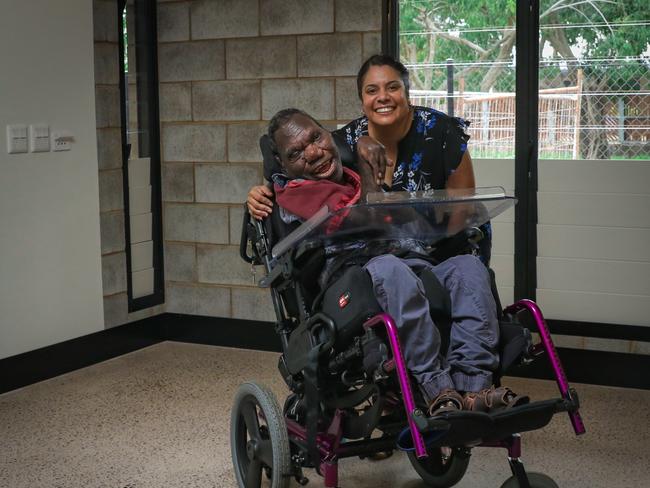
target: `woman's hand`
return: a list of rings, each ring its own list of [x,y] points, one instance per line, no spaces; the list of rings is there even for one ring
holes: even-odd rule
[[[369,165],[372,170],[374,180],[377,185],[381,185],[384,180],[386,172],[386,167],[392,167],[394,163],[388,159],[385,147],[370,136],[361,136],[357,142],[357,153],[360,170],[362,165]]]
[[[267,217],[272,213],[273,203],[271,199],[274,195],[271,189],[264,185],[258,185],[252,187],[249,191],[247,198],[247,206],[250,214],[256,219],[261,220]]]

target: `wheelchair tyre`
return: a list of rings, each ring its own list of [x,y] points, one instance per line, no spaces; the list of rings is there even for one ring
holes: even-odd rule
[[[447,488],[455,485],[462,479],[468,467],[470,458],[470,451],[464,448],[453,448],[450,458],[443,462],[443,457],[440,448],[432,448],[428,450],[428,458],[418,459],[414,451],[409,451],[408,456],[409,460],[416,471],[428,487],[436,488]]]
[[[274,395],[267,387],[254,383],[244,383],[239,388],[236,394],[231,414],[231,424],[230,437],[232,461],[239,488],[262,487],[262,477],[265,476],[270,482],[271,488],[289,488],[291,473],[290,447],[286,425],[282,412]]]
[[[551,478],[545,474],[533,472],[529,472],[527,475],[529,482],[531,488],[559,488],[556,482]],[[501,488],[518,488],[520,486],[516,477],[512,476],[505,481],[501,486]]]

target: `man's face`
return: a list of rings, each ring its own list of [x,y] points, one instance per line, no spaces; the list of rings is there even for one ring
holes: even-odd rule
[[[301,114],[295,114],[282,126],[275,132],[275,139],[281,164],[289,178],[302,178],[310,180],[328,179],[334,181],[341,181],[343,172],[342,166],[337,148],[329,131],[321,127],[308,117]]]

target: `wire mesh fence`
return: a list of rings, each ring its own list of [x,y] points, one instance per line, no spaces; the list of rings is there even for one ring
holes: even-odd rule
[[[579,60],[545,60],[540,62],[539,77],[539,158],[548,159],[650,159],[650,60],[641,57],[633,58],[622,58]],[[515,118],[515,69],[511,62],[458,63],[444,62],[408,66],[416,86],[422,82],[439,90],[410,90],[411,103],[431,107],[464,118],[470,122],[470,149],[474,157],[491,158],[514,158]],[[491,86],[490,91],[480,90],[488,78]]]

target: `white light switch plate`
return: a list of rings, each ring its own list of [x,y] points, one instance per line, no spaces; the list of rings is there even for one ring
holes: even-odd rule
[[[41,124],[34,124],[30,126],[30,152],[50,152],[50,131],[49,126]]]
[[[24,153],[28,152],[28,130],[27,125],[7,125],[7,149],[9,154]]]

